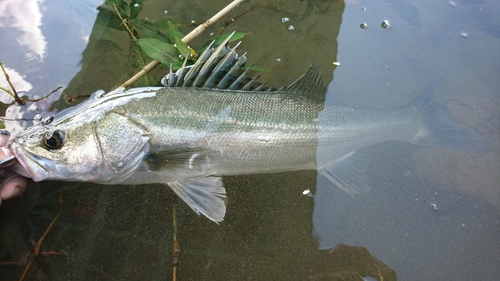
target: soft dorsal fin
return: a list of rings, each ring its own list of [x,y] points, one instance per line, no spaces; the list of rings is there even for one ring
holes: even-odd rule
[[[315,63],[308,69],[309,70],[287,87],[286,91],[292,94],[295,94],[315,100],[319,102],[325,102],[325,95],[327,88],[322,79],[319,70],[319,63]]]

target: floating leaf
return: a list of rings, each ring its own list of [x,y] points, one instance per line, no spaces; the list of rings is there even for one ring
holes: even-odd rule
[[[121,30],[125,30],[125,28],[121,21],[121,19],[117,16],[115,12],[108,9],[108,8],[102,6],[97,8],[99,12],[96,19],[95,24],[97,24],[108,27],[114,29]]]
[[[262,72],[269,72],[269,70],[263,68],[256,65],[252,65],[251,67],[250,65],[250,69],[251,71]]]
[[[114,10],[115,6],[121,17],[125,19],[130,17],[130,8],[128,4],[122,0],[106,0],[105,3],[113,8],[113,12]]]
[[[130,15],[130,19],[135,19],[142,10],[143,6],[143,4],[148,0],[132,0],[129,6],[131,11]]]
[[[182,39],[184,36],[171,22],[170,20],[167,20],[167,26],[169,31],[169,35],[171,40],[174,41],[177,39]]]
[[[174,19],[164,19],[154,23],[154,24],[159,30],[162,34],[169,34],[169,22],[175,26],[180,26],[181,24]]]
[[[153,24],[147,21],[140,19],[136,18],[129,21],[129,25],[132,29],[136,30],[139,34],[139,37],[147,37],[159,39],[159,40],[170,43],[171,42],[166,35],[162,34],[157,27]]]
[[[178,31],[178,30],[170,21],[166,21],[169,29],[170,38],[173,43],[174,41],[177,48],[181,55],[185,57],[189,54],[190,54],[190,49],[187,44],[182,41],[183,36],[184,37],[182,33]]]
[[[200,54],[204,53],[203,52],[208,46],[211,42],[215,40],[214,45],[214,47],[218,46],[225,41],[230,34],[231,33],[227,33],[220,35],[203,44],[198,53]],[[241,32],[235,32],[234,34],[229,41],[230,42],[231,42],[242,39],[245,35],[245,33]]]
[[[15,97],[14,93],[13,93],[9,90],[5,88],[0,86],[0,90],[1,90],[7,93],[12,97],[14,98]]]
[[[174,68],[178,68],[183,64],[179,56],[180,55],[178,51],[173,45],[154,38],[145,38],[143,39],[138,39],[137,41],[143,52],[150,57],[158,61],[166,66],[170,66],[171,62]]]

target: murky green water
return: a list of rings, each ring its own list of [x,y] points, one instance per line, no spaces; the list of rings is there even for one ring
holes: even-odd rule
[[[351,1],[345,2],[313,0],[309,1],[245,1],[225,18],[238,17],[226,30],[247,32],[240,51],[247,52],[248,61],[270,70],[262,76],[271,84],[282,85],[292,82],[315,61],[321,62],[323,78],[329,86],[326,103],[340,102],[355,107],[386,108],[404,105],[422,92],[430,80],[437,83],[436,98],[444,100],[454,118],[480,131],[493,147],[487,154],[451,151],[440,148],[425,148],[393,142],[379,145],[366,151],[370,156],[369,178],[372,186],[371,193],[351,196],[328,184],[313,171],[223,178],[229,200],[226,218],[220,225],[198,216],[164,186],[100,186],[80,183],[42,182],[39,197],[34,186],[18,201],[0,206],[1,229],[0,260],[16,260],[30,248],[29,240],[37,241],[56,213],[63,213],[42,246],[43,251],[63,251],[68,254],[37,258],[32,270],[48,280],[172,280],[173,209],[175,205],[180,249],[178,280],[337,280],[337,273],[349,280],[347,270],[338,273],[350,260],[325,251],[340,244],[366,247],[372,255],[394,270],[400,280],[493,280],[499,275],[500,247],[499,109],[498,90],[500,5],[492,1],[462,0],[452,5],[447,1]],[[41,96],[62,85],[67,96],[87,95],[98,89],[110,90],[133,74],[137,61],[128,59],[129,48],[127,36],[116,32],[108,34],[94,24],[98,1],[66,1],[25,2],[5,1],[0,2],[0,60],[22,78],[14,81],[32,96]],[[207,20],[229,1],[149,1],[140,16],[152,21],[169,17],[183,23]],[[359,256],[354,272],[379,278],[372,260]],[[197,47],[223,28],[217,22],[211,29],[190,44]],[[58,110],[68,105],[54,97],[37,105],[39,111],[49,110],[51,102]],[[10,280],[18,280],[22,267],[2,266],[0,270]],[[160,77],[166,70],[162,68],[154,71],[153,78]],[[383,20],[388,20],[392,28],[381,28]],[[121,45],[103,41],[111,36]],[[301,196],[309,188],[315,197]],[[30,203],[36,204],[30,212],[23,213]],[[384,271],[385,280],[393,280],[394,276]],[[181,27],[186,34],[192,27]]]

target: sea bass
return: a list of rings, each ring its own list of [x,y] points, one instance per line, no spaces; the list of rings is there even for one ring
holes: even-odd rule
[[[475,130],[463,126],[448,116],[442,107],[430,104],[431,95],[424,93],[407,106],[385,110],[356,109],[341,105],[324,108],[325,88],[316,63],[301,77],[289,86],[278,89],[266,88],[265,84],[247,76],[248,68],[244,64],[246,58],[235,53],[237,46],[229,48],[226,41],[217,48],[210,45],[191,68],[184,66],[175,74],[171,72],[166,79],[166,86],[125,89],[121,88],[108,93],[99,90],[87,100],[40,122],[10,142],[9,146],[19,163],[14,170],[36,181],[48,180],[81,181],[103,184],[118,184],[127,185],[165,183],[196,212],[216,222],[222,222],[226,211],[226,192],[221,181],[221,176],[279,172],[314,169],[347,192],[354,193],[367,189],[367,183],[361,179],[359,167],[362,160],[357,151],[365,147],[387,141],[399,140],[416,144],[480,151],[488,147],[484,142],[476,139],[479,135]]]

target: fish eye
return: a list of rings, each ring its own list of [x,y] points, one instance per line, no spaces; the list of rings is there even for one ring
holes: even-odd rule
[[[48,148],[51,149],[58,149],[62,147],[63,145],[64,136],[62,132],[58,130],[57,130],[52,133],[52,135],[53,136],[47,137],[43,140],[44,145]]]

